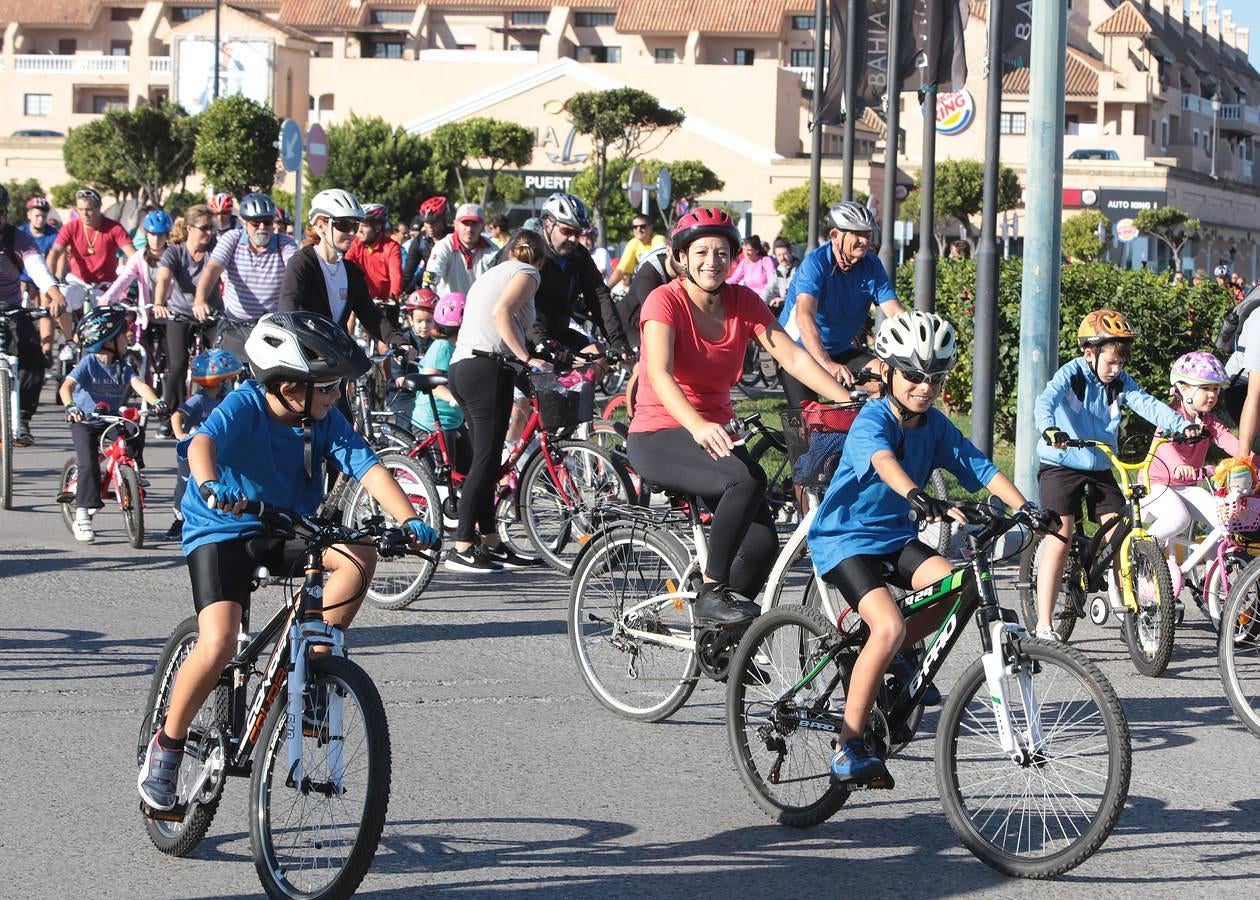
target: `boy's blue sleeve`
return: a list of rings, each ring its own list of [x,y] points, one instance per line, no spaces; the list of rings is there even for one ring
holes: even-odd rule
[[[359,480],[374,466],[379,462],[377,455],[356,431],[340,411],[333,408],[324,420],[327,424],[328,444],[325,455],[331,464],[341,472]]]
[[[1071,364],[1060,368],[1051,379],[1038,397],[1035,406],[1035,419],[1038,430],[1042,432],[1055,425],[1055,411],[1060,399],[1066,391],[1070,389]]]
[[[860,413],[854,421],[845,442],[842,454],[844,460],[852,470],[859,481],[864,480],[873,470],[872,458],[875,454],[885,450],[895,452],[897,437],[896,431],[897,425],[890,414],[878,415],[872,407],[871,412],[864,414]]]
[[[87,375],[89,364],[89,359],[86,355],[78,361],[67,377],[68,377],[80,385],[85,386],[91,383],[91,379]]]
[[[988,458],[946,417],[942,414],[943,426],[942,433],[937,443],[935,467],[944,468],[957,477],[960,483],[966,490],[974,492],[984,488],[999,471],[995,464]]]
[[[1122,380],[1124,404],[1148,421],[1167,432],[1178,432],[1189,426],[1189,422],[1170,408],[1140,387],[1128,373],[1122,372],[1119,376]]]
[[[420,363],[420,369],[432,369],[443,372],[448,371],[453,354],[454,346],[452,342],[447,340],[435,340],[426,351]]]

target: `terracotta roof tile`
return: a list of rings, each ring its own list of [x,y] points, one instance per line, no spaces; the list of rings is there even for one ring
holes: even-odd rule
[[[1152,34],[1154,30],[1151,24],[1143,15],[1132,0],[1125,0],[1109,17],[1100,23],[1095,29],[1096,33],[1102,35],[1114,35],[1123,36],[1132,35],[1143,36]]]
[[[33,4],[24,0],[0,0],[0,26],[16,21],[25,26],[44,26],[67,25],[81,26],[90,25],[96,18],[101,0],[55,0],[48,2]]]
[[[480,11],[484,10],[509,12],[513,10],[534,9],[549,9],[560,4],[559,0],[428,0],[427,5],[433,9],[462,9]],[[566,5],[575,10],[586,10],[619,11],[623,0],[571,0]],[[411,0],[415,5],[419,5],[419,0]],[[365,2],[374,2],[374,0],[365,0]]]
[[[1066,74],[1066,96],[1071,97],[1096,97],[1098,93],[1100,64],[1078,50],[1068,47]],[[1026,68],[1008,72],[1003,79],[1003,92],[1014,94],[1029,94],[1030,70]]]
[[[365,20],[367,13],[367,4],[352,6],[349,0],[280,0],[280,21],[290,26],[317,25],[323,30],[335,28],[349,28],[359,25]]]
[[[728,0],[635,0],[635,2],[619,4],[617,31],[629,33],[687,33],[694,30],[705,33],[778,35],[782,29],[785,6],[784,0],[756,0],[752,2],[732,2]]]

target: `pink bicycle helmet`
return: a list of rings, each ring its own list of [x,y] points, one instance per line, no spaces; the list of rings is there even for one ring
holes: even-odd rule
[[[464,293],[452,292],[442,296],[434,310],[434,322],[439,326],[447,328],[459,328],[462,324],[466,300]]]
[[[1211,352],[1195,351],[1184,354],[1173,363],[1170,372],[1170,384],[1175,385],[1181,383],[1192,385],[1226,385],[1230,379],[1221,362]]]

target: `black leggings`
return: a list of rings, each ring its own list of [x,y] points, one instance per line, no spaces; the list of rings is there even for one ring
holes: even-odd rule
[[[807,401],[818,401],[818,394],[790,375],[784,368],[779,371],[779,380],[784,392],[788,407],[798,407]],[[830,359],[834,362],[843,363],[855,373],[875,358],[869,352],[855,348],[836,354],[831,354]]]
[[[176,410],[186,398],[185,393],[189,361],[188,353],[192,338],[193,327],[190,323],[169,319],[165,320],[166,376],[162,398],[170,410]]]
[[[496,532],[494,495],[502,462],[502,452],[512,408],[514,373],[493,359],[474,357],[457,361],[449,368],[449,386],[464,411],[471,443],[471,459],[459,499],[457,528],[454,540],[463,543],[475,543],[478,535],[493,536]]]
[[[630,432],[628,439],[628,453],[631,463],[640,476],[656,487],[701,498],[713,514],[709,535],[709,553],[705,574],[747,597],[755,597],[763,586],[778,552],[778,538],[771,512],[765,500],[767,477],[743,446],[736,446],[731,456],[714,459],[696,443],[686,429],[680,427],[653,432]]]
[[[75,508],[98,509],[104,505],[101,499],[101,466],[99,460],[99,439],[107,426],[97,423],[73,422],[71,428],[78,470]],[[145,441],[144,431],[127,441],[129,453],[141,468]]]
[[[19,406],[17,412],[22,423],[29,423],[37,408],[41,391],[44,384],[46,364],[37,328],[31,320],[25,317],[17,317],[10,322],[10,349],[18,358],[18,384]]]

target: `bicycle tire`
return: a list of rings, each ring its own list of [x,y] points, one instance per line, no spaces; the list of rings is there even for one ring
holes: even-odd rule
[[[61,509],[63,523],[68,531],[73,534],[75,514],[75,503],[74,498],[77,487],[78,467],[76,459],[72,457],[64,464],[60,478],[58,498]]]
[[[629,461],[627,449],[627,441],[628,427],[626,423],[613,421],[609,419],[594,419],[589,424],[589,442],[612,455],[622,466],[630,480],[633,491],[632,496],[636,504],[645,508],[651,505],[651,485],[640,477]]]
[[[1034,533],[1029,543],[1020,554],[1017,587],[1025,626],[1030,634],[1035,632],[1038,620],[1037,601],[1037,589],[1039,566],[1038,554],[1046,537],[1040,534]],[[1077,618],[1068,608],[1068,604],[1074,604],[1078,597],[1083,610],[1085,598],[1085,578],[1078,559],[1070,555],[1065,563],[1057,609],[1057,618],[1054,622],[1054,629],[1063,642],[1067,642],[1075,629]]]
[[[1123,636],[1132,662],[1138,673],[1148,677],[1158,677],[1165,671],[1171,658],[1175,634],[1175,602],[1166,560],[1157,542],[1152,538],[1136,538],[1131,541],[1129,550],[1133,593],[1139,605],[1137,614],[1126,610],[1121,616]]]
[[[519,507],[510,493],[500,499],[496,506],[496,531],[502,544],[507,547],[519,557],[536,562],[542,561],[529,537],[526,527],[520,519]]]
[[[522,520],[536,554],[555,570],[568,575],[580,548],[597,531],[598,508],[615,505],[628,506],[634,493],[628,474],[612,455],[585,441],[564,440],[551,442],[551,448],[558,458],[557,473],[564,482],[563,489],[570,499],[561,496],[561,488],[554,483],[542,450],[535,454],[526,467],[519,483],[518,493]]]
[[[761,467],[767,478],[766,498],[776,525],[786,528],[794,527],[798,518],[798,508],[791,466],[783,439],[769,431],[757,433],[751,440],[748,450],[751,459]]]
[[[12,374],[9,369],[7,360],[0,359],[0,509],[7,510],[12,509],[13,463],[13,421],[14,411],[12,407]]]
[[[742,387],[752,387],[762,380],[762,373],[758,364],[758,353],[755,341],[750,341],[745,350],[739,382]]]
[[[375,856],[387,814],[391,777],[391,746],[385,710],[376,687],[362,668],[345,658],[321,654],[310,659],[308,686],[341,698],[340,733],[331,737],[320,728],[302,739],[303,778],[298,789],[285,784],[289,777],[287,695],[282,692],[270,710],[255,754],[250,781],[250,841],[257,872],[268,897],[290,899],[300,897],[321,900],[350,897],[359,886]],[[332,852],[336,859],[314,857]]]
[[[138,473],[132,466],[122,465],[119,469],[122,497],[118,497],[130,545],[134,549],[143,548],[145,535],[144,526],[143,503]]]
[[[1225,694],[1238,718],[1249,731],[1260,738],[1260,558],[1251,562],[1238,582],[1232,586],[1222,618],[1218,641],[1218,666]]]
[[[199,632],[197,616],[191,616],[180,623],[166,642],[155,670],[146,702],[137,748],[137,764],[141,766],[149,743],[165,717],[171,691],[179,668],[196,642]],[[231,691],[224,685],[217,685],[192,720],[186,739],[184,756],[178,780],[179,794],[183,797],[189,782],[195,775],[203,758],[215,748],[214,729],[225,735],[231,718]],[[201,802],[193,803],[182,821],[172,822],[142,816],[149,837],[155,848],[166,855],[184,857],[197,847],[206,834],[216,814],[222,794],[223,781]]]
[[[392,610],[402,609],[416,600],[431,581],[436,569],[436,562],[426,557],[407,555],[396,558],[379,559],[366,591],[365,601],[378,608]],[[440,496],[437,487],[428,471],[421,463],[397,453],[385,453],[378,459],[399,483],[417,515],[441,535],[443,527]],[[366,518],[383,515],[388,526],[398,524],[371,496],[362,484],[356,484],[350,493],[343,515],[343,524],[357,528]]]
[[[958,679],[941,713],[935,748],[936,781],[948,823],[967,849],[987,865],[1010,876],[1046,879],[1070,870],[1088,859],[1109,836],[1126,802],[1132,763],[1129,729],[1121,704],[1112,686],[1095,666],[1073,647],[1027,638],[1018,645],[1030,659],[1036,708],[1045,738],[1041,752],[1024,764],[1013,761],[998,742],[992,720],[994,707],[980,658],[972,662]],[[1017,740],[1022,741],[1031,726],[1015,673],[1008,672],[1007,702]],[[1070,798],[1037,815],[1030,805],[1047,799],[1056,788],[1066,788]],[[1002,785],[994,786],[995,770],[1006,770],[1010,790],[1001,797]],[[973,786],[976,792],[974,803],[962,795]],[[1091,730],[1090,721],[1096,718],[1099,724]],[[990,824],[996,832],[985,833]]]
[[[842,701],[850,675],[851,657],[839,654],[810,680],[804,680],[838,638],[835,628],[816,610],[785,605],[762,615],[748,628],[735,653],[727,683],[725,710],[729,743],[736,772],[752,799],[772,820],[790,827],[812,827],[832,817],[849,797],[849,788],[831,781],[832,739],[837,732],[795,727],[793,716],[798,708],[825,703],[838,733],[843,710],[832,708],[838,692]],[[824,694],[824,687],[834,678],[838,682],[834,693]]]

